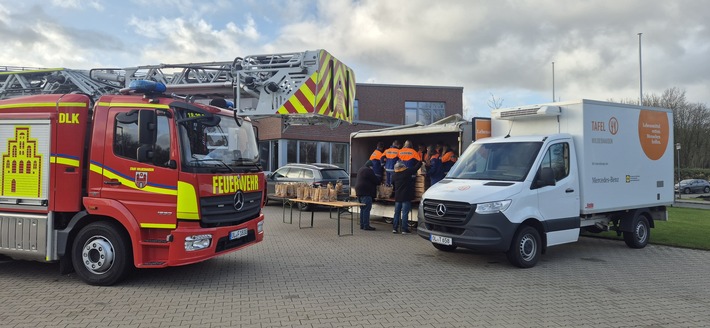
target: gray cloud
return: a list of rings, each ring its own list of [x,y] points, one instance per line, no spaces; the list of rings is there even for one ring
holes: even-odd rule
[[[258,53],[326,49],[355,69],[358,80],[384,83],[464,86],[466,104],[475,112],[486,113],[485,103],[492,93],[505,100],[503,106],[513,106],[532,99],[550,99],[552,88],[552,62],[555,62],[555,96],[562,100],[582,98],[603,99],[631,99],[638,96],[638,32],[642,32],[644,92],[660,93],[670,87],[684,88],[690,101],[710,102],[707,90],[710,76],[710,32],[707,21],[710,13],[706,2],[699,0],[670,1],[660,0],[590,1],[524,0],[494,1],[445,0],[439,1],[409,0],[331,0],[309,1],[244,0],[236,3],[225,0],[206,1],[186,0],[131,0],[138,9],[125,18],[124,35],[108,35],[94,30],[62,26],[38,7],[22,12],[10,12],[0,7],[0,37],[10,50],[0,54],[0,64],[57,62],[65,66],[95,63],[106,57],[127,56],[127,48],[141,55],[124,65],[231,60],[235,57]],[[228,21],[213,22],[211,16],[230,12]],[[157,4],[166,11],[148,11]]]
[[[557,96],[563,99],[584,98],[635,98],[638,94],[638,32],[642,32],[644,79],[646,91],[659,93],[667,88],[678,86],[693,89],[708,84],[708,65],[702,65],[703,58],[709,58],[707,17],[710,12],[702,1],[503,1],[325,1],[319,2],[317,18],[283,27],[279,38],[270,45],[274,48],[298,46],[327,47],[357,69],[358,79],[387,83],[463,85],[468,94],[482,90],[527,90],[547,95],[552,88],[551,63],[555,62]],[[706,94],[688,94],[706,102]]]
[[[0,20],[0,37],[3,41],[3,50],[0,54],[0,62],[4,65],[46,67],[59,67],[84,68],[98,64],[102,52],[121,52],[124,48],[123,42],[117,37],[91,30],[79,29],[62,25],[44,11],[42,6],[33,6],[24,11],[10,12],[6,11]]]

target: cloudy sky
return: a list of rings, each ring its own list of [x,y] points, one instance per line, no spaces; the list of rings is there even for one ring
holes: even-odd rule
[[[429,0],[122,0],[0,0],[0,66],[59,67],[86,69],[97,67],[125,67],[163,63],[231,61],[235,56],[326,49],[354,69],[358,82],[389,84],[463,86],[465,116],[489,116],[492,95],[506,107],[552,101],[554,61],[554,99],[563,101],[584,98],[603,100],[639,99],[639,31],[642,44],[643,92],[659,94],[672,86],[685,90],[688,101],[710,104],[710,5],[704,0],[597,0],[593,1],[553,0]]]

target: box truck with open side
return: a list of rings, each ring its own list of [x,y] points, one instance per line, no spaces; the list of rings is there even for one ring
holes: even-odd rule
[[[471,121],[464,120],[460,115],[452,115],[428,125],[423,125],[419,123],[372,130],[365,130],[352,133],[350,137],[350,167],[354,168],[351,178],[350,186],[355,186],[357,177],[355,175],[357,168],[361,167],[368,160],[375,149],[378,142],[383,142],[386,148],[390,146],[395,139],[404,144],[404,141],[409,140],[416,146],[421,144],[426,145],[433,145],[438,142],[450,145],[456,150],[458,154],[470,144],[473,136]],[[394,214],[394,200],[382,199],[374,199],[371,215],[382,217],[389,224]],[[417,201],[424,192],[423,176],[417,176],[423,181],[417,180],[416,191]],[[416,216],[412,215],[409,219],[412,227],[417,226]]]
[[[670,110],[587,100],[494,110],[491,119],[491,137],[478,140],[469,146],[444,180],[427,190],[418,209],[419,225],[418,234],[429,241],[439,250],[452,251],[458,247],[481,250],[505,252],[512,265],[525,268],[534,266],[548,247],[577,241],[581,230],[599,232],[611,229],[622,235],[628,247],[643,248],[648,243],[654,220],[667,220],[666,206],[673,203],[673,118]]]

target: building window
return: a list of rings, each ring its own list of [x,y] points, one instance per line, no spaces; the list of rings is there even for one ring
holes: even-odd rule
[[[405,104],[405,120],[404,124],[413,124],[418,122],[427,125],[444,118],[445,116],[445,102],[419,102],[407,101]]]
[[[270,158],[269,153],[270,155],[270,141],[261,141],[257,144],[259,145],[259,150],[260,164],[263,170],[268,171],[274,171],[270,168],[268,159]]]
[[[321,142],[319,143],[320,149],[320,159],[319,161],[323,163],[330,163],[330,152],[331,154],[330,147],[330,143],[328,142]]]
[[[299,156],[298,163],[317,163],[317,150],[318,142],[312,141],[299,141]]]
[[[298,141],[296,140],[286,140],[287,156],[286,164],[287,163],[298,163],[298,156],[297,158],[298,152],[297,153],[298,146]]]
[[[263,170],[276,171],[282,165],[288,163],[321,163],[332,164],[348,170],[349,150],[349,143],[343,143],[320,142],[303,140],[281,140],[287,146],[286,160],[279,158],[278,145],[280,140],[272,140],[260,142]],[[270,163],[268,167],[266,163]]]
[[[349,145],[342,143],[332,143],[332,158],[330,163],[339,166],[349,172],[348,164],[347,166],[347,161],[349,157],[348,149]]]
[[[353,121],[359,120],[359,103],[358,99],[356,99],[354,100],[353,113]]]

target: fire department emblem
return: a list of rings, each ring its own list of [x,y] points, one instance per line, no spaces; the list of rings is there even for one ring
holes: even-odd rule
[[[135,175],[135,180],[134,180],[137,187],[142,189],[143,188],[148,185],[148,172],[136,172]]]

